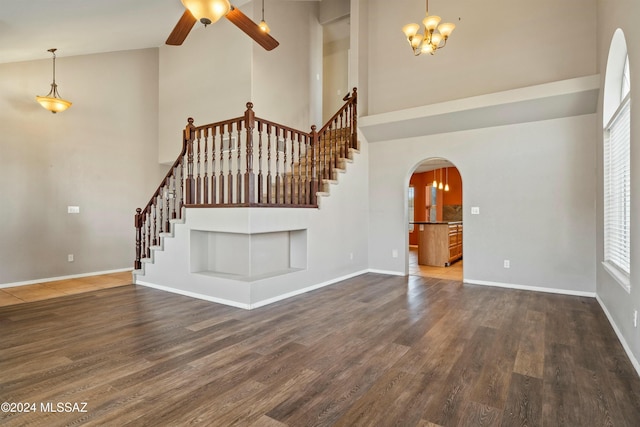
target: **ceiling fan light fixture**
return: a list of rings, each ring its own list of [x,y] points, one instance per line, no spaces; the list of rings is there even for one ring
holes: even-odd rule
[[[186,9],[187,8],[196,19],[206,25],[217,22],[221,18],[228,14],[231,8],[230,2],[227,0],[180,0]]]
[[[267,23],[266,23],[263,18],[259,24],[260,29],[264,32],[268,34],[270,31],[270,29]]]
[[[53,81],[49,93],[45,96],[36,96],[36,100],[42,107],[55,114],[55,113],[64,111],[69,108],[72,104],[71,102],[61,98],[59,94],[57,89],[57,85],[55,81],[55,58],[56,60],[55,52],[57,49],[53,48],[48,50],[53,56]]]
[[[270,29],[264,18],[264,0],[262,0],[262,17],[261,21],[258,26],[264,33],[269,34],[270,30]]]

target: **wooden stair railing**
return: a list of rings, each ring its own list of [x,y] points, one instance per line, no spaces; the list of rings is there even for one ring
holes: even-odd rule
[[[136,209],[134,225],[136,229],[136,257],[133,268],[142,269],[142,259],[151,257],[151,249],[160,246],[163,235],[171,232],[171,222],[182,220],[184,207],[290,207],[317,208],[317,194],[320,183],[335,179],[335,174],[342,160],[351,158],[352,149],[358,149],[357,130],[357,88],[343,98],[345,103],[319,131],[313,125],[310,132],[301,131],[257,117],[250,101],[243,116],[197,127],[190,117],[183,133],[183,145],[180,154],[145,207]]]

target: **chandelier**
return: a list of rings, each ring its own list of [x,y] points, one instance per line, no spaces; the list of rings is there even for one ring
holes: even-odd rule
[[[53,56],[53,81],[51,85],[51,89],[49,93],[45,96],[36,96],[36,101],[45,108],[55,114],[55,113],[64,111],[69,108],[72,104],[71,102],[61,98],[59,94],[57,89],[57,85],[55,81],[55,61],[56,57],[55,52],[57,49],[53,48],[48,50]]]
[[[441,17],[434,15],[429,15],[428,0],[426,0],[426,15],[422,22],[423,22],[425,29],[423,34],[419,33],[420,25],[413,23],[405,25],[402,30],[406,36],[415,56],[417,56],[423,53],[428,53],[434,55],[436,50],[444,47],[450,35],[455,28],[455,24],[451,23],[440,23]]]

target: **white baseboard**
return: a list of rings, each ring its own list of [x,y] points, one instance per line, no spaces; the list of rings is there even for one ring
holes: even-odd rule
[[[613,318],[602,300],[596,294],[596,299],[604,312],[608,320],[615,332],[626,353],[639,376],[640,376],[640,364],[638,360],[634,356],[624,337],[614,321]]]
[[[46,278],[33,280],[10,283],[0,284],[0,289],[5,288],[21,286],[36,284],[55,281],[65,280],[86,277],[108,274],[130,271],[132,271],[132,267],[112,270],[102,271],[63,276]]]
[[[314,285],[274,297],[253,303],[247,304],[236,301],[218,298],[206,295],[155,284],[138,280],[135,281],[136,284],[190,297],[230,306],[249,310],[261,307],[295,296],[333,284],[354,277],[367,273],[367,269],[356,272]]]
[[[136,280],[134,284],[156,289],[189,297],[208,301],[238,308],[249,309],[251,308],[249,304],[240,303],[236,301],[229,300],[217,298],[211,296],[193,292],[169,287],[161,285],[153,284],[153,283]]]
[[[464,279],[463,282],[465,283],[479,285],[514,289],[559,294],[575,296],[596,298],[596,292],[589,292],[552,288],[540,287],[505,283],[470,279]]]
[[[318,289],[327,286],[334,284],[341,281],[345,280],[364,274],[368,272],[368,270],[364,270],[356,272],[327,281],[294,291],[271,298],[254,303],[250,305],[250,309],[262,307],[269,304],[288,298],[295,296]]]
[[[392,271],[373,269],[368,269],[366,272],[372,273],[389,275],[398,276],[406,276],[407,274],[403,273],[405,272]]]

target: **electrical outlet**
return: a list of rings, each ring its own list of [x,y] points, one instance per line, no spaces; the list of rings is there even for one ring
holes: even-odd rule
[[[474,215],[478,215],[480,214],[480,210],[479,207],[471,207],[471,214]]]
[[[72,214],[75,213],[79,213],[80,211],[80,210],[79,206],[68,206],[68,213]]]
[[[68,262],[74,262],[74,255],[72,254],[68,254]]]
[[[509,269],[510,267],[510,260],[504,260],[504,267],[505,269]]]
[[[393,249],[392,252],[392,258],[398,258],[398,251],[397,249]]]
[[[354,258],[354,255],[352,251],[349,255],[350,259],[351,260],[355,259]]]

